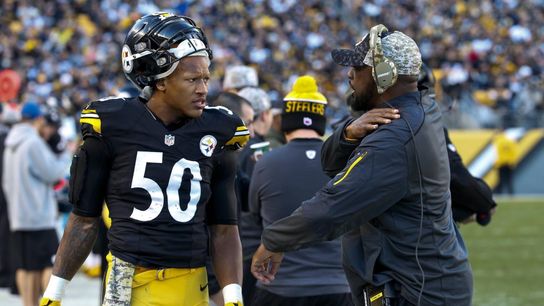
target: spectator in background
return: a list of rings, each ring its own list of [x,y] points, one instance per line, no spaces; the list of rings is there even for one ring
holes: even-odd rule
[[[242,150],[239,157],[238,166],[239,175],[241,176],[241,190],[240,198],[242,205],[242,211],[247,211],[247,194],[249,183],[253,170],[254,165],[256,161],[254,157],[251,145],[259,143],[265,142],[265,137],[271,129],[272,123],[271,101],[267,93],[263,89],[251,87],[246,87],[239,92],[238,94],[245,99],[250,102],[254,111],[254,119],[252,123],[253,135],[250,139],[247,144]]]
[[[255,220],[249,212],[248,201],[249,186],[255,163],[255,151],[250,146],[265,142],[265,135],[267,135],[272,125],[271,101],[267,93],[259,88],[247,87],[237,93],[251,103],[255,114],[252,125],[253,129],[253,135],[240,153],[238,161],[237,176],[237,196],[239,204],[241,208],[240,227],[240,231],[243,250],[244,266],[244,284],[243,289],[244,299],[246,302],[251,301],[256,280],[250,272],[251,258],[253,252],[258,246],[260,242],[260,226],[258,220]]]
[[[286,134],[287,144],[268,153],[256,163],[250,186],[249,203],[251,214],[261,221],[261,226],[264,227],[291,214],[301,202],[312,197],[314,193],[327,183],[328,178],[321,169],[320,154],[326,124],[325,109],[328,101],[318,90],[315,78],[303,75],[294,82],[293,89],[285,98],[281,130]],[[306,249],[286,253],[282,267],[273,283],[269,284],[258,282],[252,305],[280,306],[285,305],[295,306],[314,305],[329,306],[352,305],[350,291],[341,263],[341,250],[340,239],[328,242],[320,242]]]
[[[47,124],[39,105],[35,103],[29,102],[23,105],[21,112],[22,121],[14,125],[6,138],[4,155],[3,160],[4,164],[2,180],[2,186],[7,199],[10,228],[12,235],[11,251],[13,256],[16,272],[16,281],[24,306],[33,306],[37,305],[51,274],[52,260],[58,246],[58,239],[56,231],[56,220],[58,209],[53,189],[53,184],[64,177],[70,162],[70,153],[66,152],[57,157],[46,143],[54,132]]]
[[[271,128],[265,138],[270,144],[270,150],[280,146],[285,144],[286,142],[285,136],[281,128],[282,116],[282,101],[273,101],[271,109],[272,115],[273,116]]]
[[[236,93],[246,87],[258,87],[258,78],[256,69],[250,66],[238,65],[234,66],[230,66],[226,67],[223,84],[223,90],[230,92]]]
[[[252,126],[255,115],[254,111],[250,102],[238,95],[230,92],[222,92],[210,103],[214,107],[218,106],[225,107],[241,118],[244,122],[248,128],[250,132],[250,136],[253,137],[253,131]]]
[[[513,181],[514,177],[514,171],[519,153],[516,142],[509,137],[503,129],[494,139],[493,143],[495,147],[497,155],[497,159],[495,163],[495,168],[497,168],[499,173],[499,183],[495,190],[499,193],[508,193],[511,197],[514,193]]]
[[[60,128],[62,124],[60,115],[57,110],[51,109],[47,109],[44,114],[45,124],[43,129],[48,129],[46,133],[51,136],[47,139],[47,143],[52,151],[56,154],[60,154],[65,151],[66,142],[65,141],[60,133]]]

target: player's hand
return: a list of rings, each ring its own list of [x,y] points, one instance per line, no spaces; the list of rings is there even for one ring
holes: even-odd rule
[[[269,251],[261,244],[253,256],[251,268],[251,271],[255,278],[265,284],[269,284],[272,280],[273,281],[283,258],[283,253],[276,253]]]
[[[61,306],[61,302],[59,301],[52,300],[44,297],[40,301],[39,306]]]
[[[400,118],[399,110],[391,108],[377,108],[366,112],[347,126],[344,131],[345,137],[351,139],[361,139],[375,130],[381,125],[388,124],[394,120]]]

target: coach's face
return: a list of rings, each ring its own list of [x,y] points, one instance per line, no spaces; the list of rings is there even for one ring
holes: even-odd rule
[[[350,85],[353,90],[352,96],[348,99],[348,103],[354,111],[367,111],[374,108],[374,102],[377,96],[377,91],[376,86],[372,77],[372,67],[364,65],[360,67],[353,67],[349,70],[348,75]]]

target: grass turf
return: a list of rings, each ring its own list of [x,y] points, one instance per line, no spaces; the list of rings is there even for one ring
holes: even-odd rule
[[[461,226],[460,230],[467,246],[474,276],[474,291],[473,306],[506,306],[529,305],[544,305],[544,235],[542,231],[544,227],[544,199],[530,200],[503,199],[498,202],[498,208],[489,226],[483,227],[473,223]]]

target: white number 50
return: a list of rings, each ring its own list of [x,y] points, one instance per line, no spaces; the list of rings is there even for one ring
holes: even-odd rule
[[[188,222],[194,217],[201,193],[200,181],[202,180],[199,164],[195,161],[191,161],[181,158],[173,167],[166,192],[169,213],[177,222]],[[147,210],[140,210],[134,207],[130,218],[141,221],[150,221],[156,218],[162,210],[164,205],[164,195],[159,185],[153,180],[144,176],[147,163],[162,163],[163,152],[147,152],[139,151],[137,153],[134,172],[131,185],[131,188],[143,188],[148,192],[151,198],[151,203]],[[185,169],[189,170],[193,177],[191,181],[190,195],[190,199],[186,209],[182,210],[180,206],[179,191]]]

